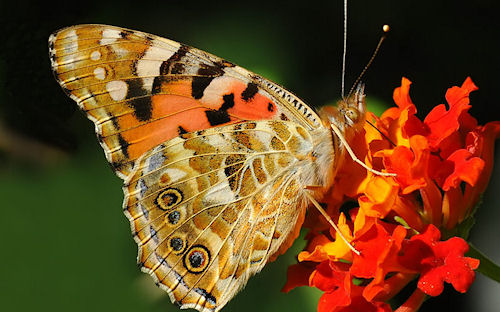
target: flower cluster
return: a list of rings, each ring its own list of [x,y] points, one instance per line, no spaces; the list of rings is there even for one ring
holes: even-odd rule
[[[324,292],[318,304],[318,312],[355,311],[393,311],[388,301],[413,280],[417,279],[417,286],[413,293],[396,311],[417,311],[426,296],[437,296],[442,292],[444,282],[450,283],[458,292],[466,292],[474,279],[474,270],[480,265],[478,260],[464,256],[469,247],[465,240],[471,225],[470,221],[480,197],[487,185],[493,166],[494,141],[500,134],[500,122],[491,122],[481,127],[469,113],[469,93],[478,89],[468,77],[461,87],[452,87],[445,93],[449,108],[442,104],[437,106],[421,121],[416,115],[416,108],[409,96],[410,80],[403,78],[401,86],[395,89],[393,98],[397,106],[389,109],[379,118],[369,112],[367,117],[377,129],[368,124],[349,142],[357,156],[372,168],[397,173],[395,177],[378,176],[367,171],[347,157],[339,171],[332,189],[325,199],[328,214],[337,222],[340,230],[361,255],[354,254],[315,209],[311,209],[304,226],[309,228],[307,248],[298,255],[299,263],[289,268],[287,283],[283,290],[288,291],[294,287],[306,285],[317,288]]]

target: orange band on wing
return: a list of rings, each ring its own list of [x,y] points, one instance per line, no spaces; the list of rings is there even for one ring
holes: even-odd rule
[[[232,78],[220,77],[214,79],[206,89],[202,98],[198,100],[192,99],[191,94],[192,87],[191,80],[176,80],[163,83],[161,87],[161,92],[166,94],[155,95],[151,97],[152,112],[150,120],[141,124],[132,113],[118,118],[119,127],[124,130],[121,134],[122,138],[128,142],[128,155],[130,159],[136,159],[150,149],[185,132],[191,132],[228,124],[235,123],[245,120],[254,120],[271,119],[276,113],[276,105],[268,98],[257,91],[253,86]]]
[[[120,128],[129,129],[120,134],[129,144],[128,149],[129,158],[136,159],[144,153],[154,147],[185,132],[190,132],[210,128],[211,126],[208,121],[205,112],[207,108],[201,107],[199,102],[193,99],[176,95],[160,95],[152,97],[153,113],[151,121],[138,127],[132,128],[133,123],[137,125],[137,120],[131,115],[127,115],[119,119]]]

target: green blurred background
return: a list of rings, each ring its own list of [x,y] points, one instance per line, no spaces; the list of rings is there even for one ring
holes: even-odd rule
[[[95,138],[93,127],[63,93],[52,77],[47,54],[47,37],[56,29],[79,23],[103,23],[140,30],[173,39],[214,53],[282,84],[314,107],[334,102],[340,95],[342,39],[342,1],[289,1],[285,2],[237,1],[88,1],[38,2],[1,0],[0,5],[0,156],[0,311],[177,311],[164,293],[156,288],[149,276],[141,273],[135,264],[136,246],[131,237],[128,222],[121,211],[122,194],[120,181],[111,171]],[[347,89],[352,84],[370,56],[379,38],[382,23],[390,23],[392,30],[377,59],[364,79],[372,109],[381,109],[380,105],[392,105],[392,92],[404,75],[414,82],[411,95],[422,117],[435,105],[443,102],[446,89],[453,85],[460,85],[469,74],[480,89],[471,95],[472,113],[482,123],[499,119],[497,76],[499,72],[499,5],[497,1],[448,1],[352,1],[349,5],[349,35],[347,59]],[[286,270],[306,243],[299,238],[290,252],[252,278],[244,291],[232,300],[224,311],[315,311],[320,292],[302,287],[284,295],[279,291],[286,279]],[[500,304],[500,286],[479,275],[467,295],[460,295],[447,287],[446,294],[426,302],[422,310],[497,311]],[[500,263],[498,197],[500,173],[498,163],[471,236],[471,241]]]

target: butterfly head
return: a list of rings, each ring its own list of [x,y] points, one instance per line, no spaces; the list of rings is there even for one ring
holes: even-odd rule
[[[362,129],[365,122],[365,117],[366,107],[364,99],[365,98],[364,89],[364,83],[359,83],[353,93],[345,99],[339,101],[336,107],[331,106],[323,107],[320,112],[321,117],[326,126],[334,125],[343,132],[346,137],[349,137],[353,134]]]

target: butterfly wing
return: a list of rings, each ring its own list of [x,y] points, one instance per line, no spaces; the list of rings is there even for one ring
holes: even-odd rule
[[[309,129],[317,127],[321,124],[317,115],[295,96],[273,83],[240,67],[207,53],[161,37],[117,27],[101,25],[81,25],[64,28],[49,37],[50,56],[55,77],[67,94],[78,103],[80,107],[94,123],[98,137],[108,160],[119,176],[125,179],[132,171],[135,161],[148,150],[180,134],[248,120],[276,119],[296,121]]]
[[[244,286],[250,276],[260,271],[272,255],[296,238],[305,213],[305,202],[301,194],[304,190],[298,179],[302,169],[304,160],[313,149],[312,138],[306,130],[293,122],[273,121],[257,121],[224,126],[186,134],[170,140],[146,153],[138,163],[138,169],[124,187],[126,198],[124,204],[125,212],[130,220],[135,239],[139,246],[138,261],[170,295],[172,301],[178,303],[183,308],[195,308],[201,311],[219,310]]]
[[[125,180],[124,209],[139,247],[138,261],[181,307],[192,307],[201,310],[219,310],[243,287],[250,276],[261,270],[266,263],[288,248],[297,236],[304,214],[306,203],[303,194],[305,185],[324,185],[324,180],[317,179],[321,172],[330,172],[320,165],[333,163],[329,129],[322,128],[320,118],[299,99],[279,86],[259,76],[210,54],[160,37],[116,27],[99,25],[80,25],[61,30],[50,37],[49,46],[52,65],[57,81],[95,124],[96,131],[107,158],[119,176]],[[319,142],[325,152],[319,153],[315,145]]]

